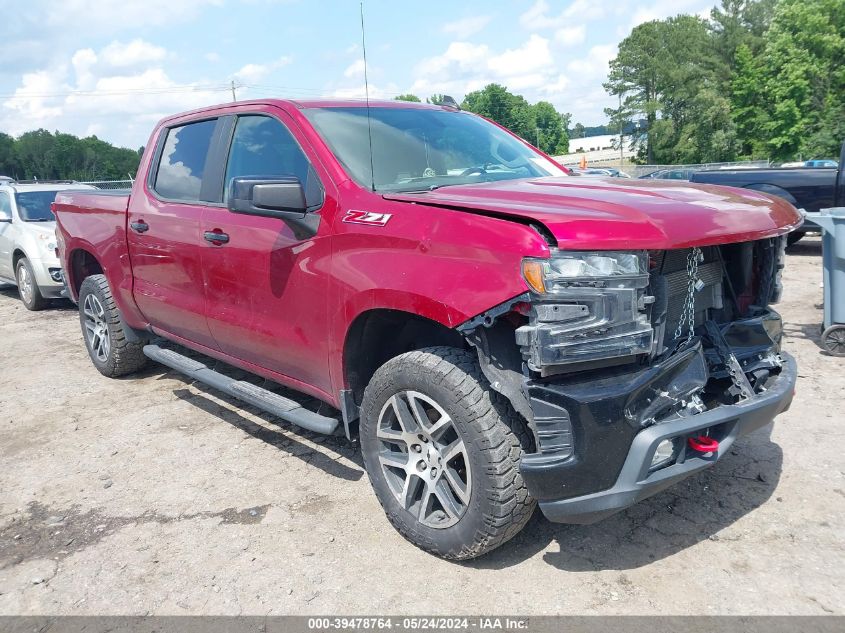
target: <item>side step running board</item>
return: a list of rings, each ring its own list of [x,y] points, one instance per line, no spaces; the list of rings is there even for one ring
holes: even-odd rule
[[[162,348],[157,345],[151,344],[143,347],[144,354],[151,359],[231,396],[305,429],[318,433],[332,435],[338,427],[338,420],[318,414],[302,407],[299,403],[247,382],[235,380],[209,368],[204,364],[172,350]]]

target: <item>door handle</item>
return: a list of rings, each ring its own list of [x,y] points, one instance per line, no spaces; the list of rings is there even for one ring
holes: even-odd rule
[[[221,232],[223,231],[216,230],[214,231],[205,231],[203,235],[205,240],[215,245],[222,245],[228,243],[230,239],[228,234]]]
[[[130,224],[131,229],[139,233],[143,233],[149,230],[149,225],[141,219],[140,221],[132,222]]]

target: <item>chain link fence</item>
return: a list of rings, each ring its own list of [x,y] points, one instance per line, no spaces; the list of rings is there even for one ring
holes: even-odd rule
[[[743,169],[771,167],[771,163],[767,160],[753,161],[742,161],[694,164],[665,164],[643,165],[628,163],[621,163],[617,160],[597,160],[588,162],[588,168],[611,168],[620,170],[635,178],[643,176],[661,170],[684,170],[695,171],[736,168]],[[564,162],[565,167],[579,167],[579,162]]]

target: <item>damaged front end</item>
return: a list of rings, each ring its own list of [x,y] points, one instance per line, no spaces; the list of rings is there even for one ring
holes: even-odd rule
[[[781,352],[782,320],[769,306],[780,299],[785,238],[774,238],[748,243],[675,250],[620,253],[560,252],[548,260],[525,260],[522,273],[532,291],[461,327],[478,350],[482,368],[494,388],[504,394],[530,423],[537,451],[523,456],[521,471],[530,491],[551,520],[580,523],[595,521],[623,508],[718,460],[737,437],[765,424],[790,405],[796,377],[794,360]]]

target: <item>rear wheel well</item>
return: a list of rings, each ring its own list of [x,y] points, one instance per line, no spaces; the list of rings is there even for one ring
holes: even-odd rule
[[[392,358],[407,352],[435,346],[446,346],[464,349],[469,348],[466,340],[460,333],[437,322],[420,316],[397,310],[377,309],[365,312],[355,319],[347,333],[344,349],[344,373],[346,381],[356,404],[362,403],[364,390],[377,369]]]
[[[104,274],[104,270],[94,255],[82,249],[78,249],[72,253],[69,261],[70,265],[69,283],[73,286],[74,293],[77,297],[83,281],[89,276],[97,274]]]

